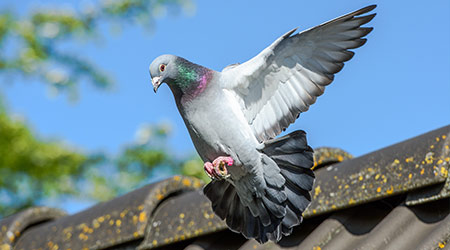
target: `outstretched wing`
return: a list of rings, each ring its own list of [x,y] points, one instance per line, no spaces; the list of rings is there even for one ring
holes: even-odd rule
[[[223,87],[232,101],[238,102],[244,114],[246,120],[252,129],[255,136],[261,142],[273,138],[295,121],[300,113],[307,111],[310,105],[314,103],[317,97],[323,94],[325,87],[333,81],[335,73],[339,72],[347,61],[353,57],[354,53],[348,50],[362,46],[367,41],[363,38],[374,28],[360,27],[372,20],[375,14],[360,16],[374,9],[377,5],[371,5],[292,36],[296,29],[290,31],[281,37],[255,57],[245,63],[228,67],[222,72],[225,80]]]

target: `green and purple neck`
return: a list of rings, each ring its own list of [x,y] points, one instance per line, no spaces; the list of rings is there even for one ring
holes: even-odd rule
[[[176,63],[178,72],[176,79],[175,78],[174,83],[180,90],[182,95],[181,100],[183,102],[189,101],[196,97],[204,91],[208,85],[213,76],[213,70],[203,67],[188,61],[182,58],[178,58]]]

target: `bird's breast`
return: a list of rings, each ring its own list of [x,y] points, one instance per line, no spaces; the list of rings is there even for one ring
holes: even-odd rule
[[[231,156],[234,160],[239,162],[235,149],[240,147],[241,144],[248,143],[252,141],[245,132],[248,130],[244,127],[248,124],[243,124],[239,122],[232,108],[228,104],[221,93],[208,93],[180,106],[179,108],[196,150],[204,161],[211,161],[220,156]]]

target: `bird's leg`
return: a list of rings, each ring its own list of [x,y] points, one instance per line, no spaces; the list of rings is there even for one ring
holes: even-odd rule
[[[232,166],[234,162],[234,160],[230,157],[220,156],[213,161],[213,163],[209,162],[205,162],[204,165],[204,169],[206,173],[211,179],[215,179],[219,180],[228,178],[230,176],[228,173],[227,166]]]
[[[231,157],[225,156],[220,156],[215,159],[212,164],[214,171],[216,179],[225,179],[229,177],[230,176],[228,172],[227,167],[232,166],[234,162],[234,161]]]
[[[204,165],[204,169],[206,173],[211,179],[215,179],[215,173],[214,168],[211,162],[205,162]]]

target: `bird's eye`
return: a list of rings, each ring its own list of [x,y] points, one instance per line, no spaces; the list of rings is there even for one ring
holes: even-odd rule
[[[160,72],[163,72],[165,69],[166,65],[162,64],[160,64],[159,69]]]

